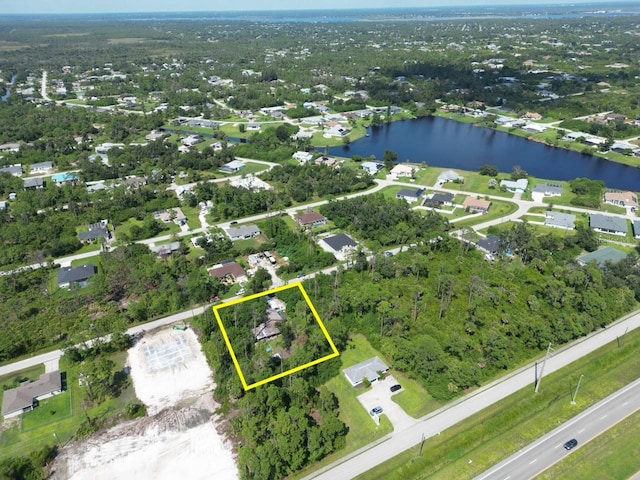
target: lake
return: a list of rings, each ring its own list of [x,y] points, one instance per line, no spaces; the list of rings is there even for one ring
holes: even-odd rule
[[[353,142],[346,148],[342,146],[329,148],[330,154],[349,157],[355,154],[367,157],[373,154],[380,161],[386,148],[397,152],[399,162],[421,162],[431,166],[477,171],[484,164],[495,165],[502,172],[510,173],[514,165],[519,165],[531,175],[536,177],[557,180],[569,180],[580,177],[602,180],[608,188],[636,191],[640,190],[640,168],[633,167],[605,160],[600,158],[546,145],[520,137],[494,130],[439,117],[429,117],[419,119],[394,122],[368,130],[369,136]]]

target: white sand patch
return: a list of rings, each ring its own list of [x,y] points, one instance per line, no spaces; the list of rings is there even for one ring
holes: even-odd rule
[[[129,352],[128,363],[137,397],[146,405],[149,416],[122,424],[82,441],[63,448],[54,465],[52,479],[91,480],[132,479],[139,480],[197,480],[201,479],[236,480],[240,477],[231,448],[216,430],[216,417],[212,414],[216,406],[212,396],[214,386],[211,373],[196,336],[191,330],[183,331],[165,329],[147,334]]]

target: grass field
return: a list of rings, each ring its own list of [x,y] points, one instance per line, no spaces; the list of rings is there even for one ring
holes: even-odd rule
[[[538,394],[533,393],[532,387],[523,389],[436,436],[427,439],[424,445],[423,454],[419,457],[419,445],[358,477],[362,479],[464,479],[474,477],[544,434],[635,379],[640,368],[640,357],[636,354],[640,346],[640,331],[632,331],[623,338],[621,348],[614,342],[554,373],[546,376]],[[582,382],[576,405],[570,405],[571,393],[580,375],[592,380]],[[596,475],[581,478],[601,478]],[[466,459],[473,459],[471,464]],[[567,478],[561,476],[552,478]]]
[[[608,480],[627,479],[640,470],[640,422],[640,412],[636,412],[622,422],[605,432],[595,439],[584,445],[536,478],[540,480],[549,480],[561,478],[570,478],[574,480]]]
[[[475,215],[470,218],[465,218],[459,221],[456,221],[453,225],[455,229],[466,228],[478,224],[484,223],[491,220],[505,216],[517,211],[517,205],[510,202],[493,200],[488,213],[481,215]]]

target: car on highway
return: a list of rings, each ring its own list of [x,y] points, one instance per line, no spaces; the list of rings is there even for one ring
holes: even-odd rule
[[[383,412],[383,408],[380,406],[376,406],[369,412],[371,416],[380,414]]]
[[[570,450],[574,448],[578,443],[576,439],[575,438],[568,441],[563,445],[566,450]]]
[[[390,386],[390,391],[393,392],[395,392],[401,389],[402,388],[401,385],[397,384]]]

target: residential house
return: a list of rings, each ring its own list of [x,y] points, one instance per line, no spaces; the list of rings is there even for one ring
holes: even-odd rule
[[[626,253],[611,247],[604,247],[594,251],[580,256],[576,259],[579,264],[583,266],[595,261],[599,267],[603,267],[608,262],[613,263],[617,263],[626,257]]]
[[[179,225],[183,225],[186,223],[187,219],[180,207],[175,207],[167,210],[163,210],[154,212],[153,215],[155,219],[159,219],[165,223],[173,222]]]
[[[57,370],[52,372],[42,374],[38,380],[33,382],[24,382],[16,388],[5,390],[3,394],[2,409],[2,414],[5,419],[19,415],[24,412],[32,410],[37,406],[39,401],[45,399],[62,392],[62,376],[60,371]]]
[[[53,162],[49,161],[45,161],[47,162],[42,162],[31,164],[29,170],[30,174],[38,174],[45,173],[53,169]]]
[[[266,320],[252,329],[252,332],[256,338],[256,341],[268,340],[277,336],[281,333],[278,327],[278,324],[284,322],[283,312],[268,308],[266,312],[267,316]]]
[[[515,181],[506,179],[500,180],[500,187],[505,187],[508,191],[516,193],[522,193],[527,189],[528,185],[528,181],[526,178],[522,178]]]
[[[377,355],[362,362],[356,364],[343,370],[343,372],[346,378],[353,387],[356,387],[362,384],[365,378],[371,383],[377,381],[381,373],[385,373],[390,369]]]
[[[454,199],[454,194],[450,193],[443,193],[437,192],[433,194],[423,202],[424,206],[435,208],[442,206],[452,206]]]
[[[323,164],[329,167],[335,167],[338,163],[338,162],[337,158],[333,157],[326,156],[323,156],[316,158],[314,163],[317,165]]]
[[[383,168],[383,164],[378,162],[374,162],[366,161],[361,164],[361,168],[371,175],[375,175],[376,174]]]
[[[572,214],[560,213],[562,212],[547,211],[545,215],[545,226],[560,228],[569,229],[571,230],[575,228],[575,224],[576,216]]]
[[[59,186],[66,184],[75,184],[79,180],[79,176],[77,174],[68,172],[61,173],[55,174],[51,176],[52,180]]]
[[[57,282],[59,288],[68,288],[74,285],[81,287],[86,286],[90,278],[96,274],[96,267],[91,264],[87,264],[77,267],[62,267],[57,270]]]
[[[456,172],[452,170],[446,170],[439,174],[437,181],[440,185],[444,184],[448,182],[463,182],[464,178]]]
[[[19,151],[21,146],[20,143],[15,142],[11,142],[9,143],[5,143],[0,145],[0,152],[14,152],[14,153]]]
[[[261,129],[261,124],[256,122],[248,122],[246,128],[247,130],[254,131],[260,131]]]
[[[627,235],[627,220],[624,218],[608,215],[594,213],[590,215],[589,224],[592,229],[597,232],[623,236]]]
[[[640,220],[636,219],[634,219],[632,223],[634,238],[639,239],[640,239]]]
[[[402,189],[396,193],[396,199],[403,199],[408,202],[411,203],[418,201],[425,191],[425,189]]]
[[[23,172],[22,164],[12,164],[14,165],[3,166],[5,167],[0,167],[0,173],[8,173],[12,175],[17,177],[22,176]]]
[[[557,196],[561,196],[563,191],[563,187],[559,184],[547,183],[542,183],[536,185],[532,190],[532,197],[534,201],[538,202],[542,202],[544,197]]]
[[[330,247],[330,249],[337,253],[347,251],[356,247],[357,243],[346,234],[340,234],[334,236],[328,237],[323,239],[324,243]]]
[[[42,189],[44,186],[44,182],[43,178],[39,177],[34,177],[36,178],[25,178],[23,181],[23,186],[24,190],[33,189]]]
[[[609,191],[604,194],[604,202],[623,207],[630,207],[635,208],[638,206],[637,195],[634,193],[629,191],[623,192],[619,192]]]
[[[181,142],[183,146],[188,147],[188,148],[194,146],[199,143],[203,141],[202,140],[199,135],[188,135],[190,136],[185,137]]]
[[[487,213],[490,207],[491,202],[487,200],[477,198],[472,196],[468,196],[463,203],[463,208],[473,212]]]
[[[239,171],[247,165],[243,162],[238,160],[234,160],[230,162],[229,162],[218,169],[220,171],[224,173],[235,173]]]
[[[249,239],[255,237],[261,233],[260,229],[255,225],[243,225],[238,227],[231,227],[226,230],[227,234],[232,241],[243,239]]]
[[[533,123],[528,123],[522,126],[522,130],[533,133],[543,133],[546,129],[546,127],[542,125]]]
[[[304,227],[321,226],[326,224],[327,220],[323,215],[317,212],[313,211],[306,211],[308,212],[296,214],[293,216],[298,224]]]
[[[181,245],[182,244],[178,241],[168,243],[150,247],[148,248],[159,257],[167,257],[180,249]]]
[[[234,261],[228,261],[214,266],[207,270],[210,276],[216,277],[226,284],[243,283],[247,281],[247,276],[242,266],[238,263]]]
[[[406,177],[411,177],[414,171],[414,167],[408,165],[400,164],[396,164],[390,171],[390,175],[395,178]]]
[[[313,154],[309,152],[301,151],[297,151],[291,156],[295,159],[300,163],[302,164],[311,161],[313,158]]]
[[[124,145],[123,143],[116,143],[106,142],[96,146],[95,149],[96,153],[101,154],[106,154],[109,150],[113,148],[117,148],[121,149],[125,146]]]
[[[106,225],[108,222],[104,221],[96,223],[90,224],[89,223],[87,231],[83,231],[78,233],[78,237],[80,242],[94,242],[102,238],[108,240],[112,237]]]
[[[500,246],[501,240],[499,236],[493,235],[488,235],[488,236],[476,242],[476,247],[481,250],[487,253],[492,254],[497,254],[500,250]]]

